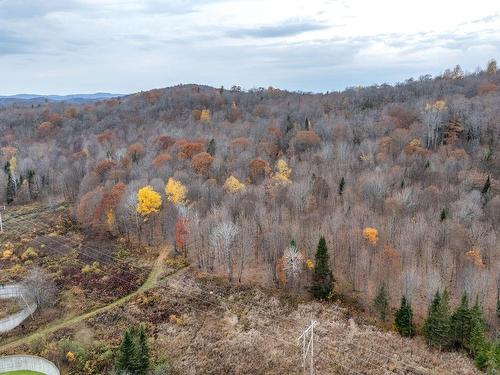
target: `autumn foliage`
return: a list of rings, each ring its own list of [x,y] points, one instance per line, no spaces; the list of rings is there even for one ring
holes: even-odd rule
[[[252,181],[253,182],[257,182],[261,180],[269,175],[271,171],[269,164],[265,161],[259,158],[257,158],[252,160],[249,164],[249,174]]]
[[[185,186],[179,181],[170,177],[165,187],[165,192],[168,200],[175,204],[184,203],[186,198],[187,190]]]
[[[154,158],[152,163],[155,168],[159,168],[166,164],[166,163],[172,159],[172,158],[169,153],[163,152],[162,152]]]
[[[161,202],[161,197],[159,193],[155,192],[151,186],[146,186],[138,190],[137,197],[137,212],[143,216],[147,216],[153,213],[158,212],[161,206],[162,200]]]
[[[180,159],[190,159],[195,155],[204,151],[204,144],[200,142],[186,142],[181,145],[179,151],[176,156]]]
[[[294,144],[295,147],[298,152],[302,152],[311,149],[317,148],[320,144],[321,140],[317,133],[309,130],[310,131],[298,131],[295,137]]]
[[[233,176],[229,176],[226,180],[224,184],[224,188],[231,193],[238,193],[245,189],[245,184],[241,183],[238,179]]]
[[[143,144],[139,143],[135,143],[131,145],[130,145],[127,150],[127,154],[134,163],[138,161],[145,153],[145,148]]]
[[[367,227],[363,229],[363,238],[369,242],[370,244],[374,246],[377,245],[378,241],[378,230],[374,228],[370,227]]]
[[[211,155],[206,152],[202,152],[197,154],[192,158],[192,166],[193,168],[197,173],[204,174],[206,173],[212,164],[214,159]]]
[[[42,137],[42,138],[55,136],[54,135],[57,133],[57,129],[52,122],[48,121],[45,121],[40,124],[37,129],[38,136]]]

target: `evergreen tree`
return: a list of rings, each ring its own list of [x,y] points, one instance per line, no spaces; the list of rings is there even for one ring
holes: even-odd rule
[[[215,139],[212,138],[209,143],[207,147],[207,153],[211,155],[211,156],[215,156],[216,150],[216,144]]]
[[[345,185],[345,181],[344,177],[342,177],[339,183],[338,191],[338,195],[342,195],[344,190]]]
[[[471,312],[468,305],[468,301],[467,294],[464,292],[461,299],[461,303],[453,313],[451,317],[451,330],[453,342],[454,346],[458,347],[467,348],[469,347],[469,340],[471,332]]]
[[[30,196],[30,199],[36,199],[36,195],[37,195],[35,191],[34,185],[35,171],[33,170],[29,169],[26,174],[26,176],[28,183],[28,188]]]
[[[471,310],[471,331],[469,341],[469,347],[472,354],[475,359],[485,348],[486,343],[485,334],[485,326],[481,308],[477,297],[474,305]]]
[[[397,330],[402,336],[407,337],[413,337],[415,330],[413,324],[413,319],[412,321],[413,315],[411,305],[407,300],[407,299],[403,294],[401,301],[400,308],[396,311],[395,316],[395,323]]]
[[[304,125],[305,130],[307,131],[311,130],[310,127],[311,129],[311,125],[309,119],[306,117]]]
[[[497,339],[494,346],[495,346],[495,350],[494,355],[495,362],[497,373],[500,372],[500,339],[497,338]]]
[[[322,235],[318,244],[316,253],[315,258],[315,265],[313,277],[313,284],[311,290],[313,296],[317,299],[323,299],[327,298],[330,294],[333,288],[334,283],[334,279],[331,271],[329,267],[329,256],[328,251],[325,240]]]
[[[483,195],[487,194],[489,190],[491,185],[490,176],[488,175],[487,179],[481,191],[481,192]]]
[[[286,122],[285,131],[285,135],[286,135],[293,130],[294,127],[290,115],[287,115]]]
[[[387,317],[389,305],[388,299],[384,284],[382,284],[373,302],[374,307],[378,314],[380,319],[381,320],[385,322],[387,319]]]
[[[445,209],[443,208],[440,214],[440,220],[442,223],[445,219],[446,221],[447,215],[447,213]]]
[[[141,326],[137,334],[135,346],[135,356],[134,361],[135,373],[139,375],[146,375],[150,365],[149,358],[149,348],[146,335],[144,328]]]
[[[500,320],[500,299],[497,298],[496,311],[497,318],[499,318]]]
[[[8,180],[7,181],[6,196],[6,200],[7,204],[9,204],[13,202],[16,194],[16,187],[14,179],[12,175],[10,161],[9,161],[4,165],[4,170],[7,175]]]
[[[129,372],[133,372],[135,369],[134,359],[135,355],[135,348],[131,333],[127,330],[124,335],[123,339],[118,349],[115,365],[115,369],[118,371]]]
[[[424,324],[424,332],[429,345],[443,349],[448,347],[451,342],[449,304],[449,296],[446,288],[441,297],[438,290],[429,309],[428,316]]]

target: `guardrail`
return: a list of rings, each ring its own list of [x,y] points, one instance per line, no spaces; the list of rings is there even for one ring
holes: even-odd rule
[[[35,356],[27,355],[14,355],[8,356],[0,357],[0,375],[5,372],[18,371],[33,371],[42,373],[46,375],[60,375],[60,371],[53,363],[43,358]]]
[[[26,319],[37,310],[37,303],[31,303],[26,305],[26,307],[20,311],[14,314],[8,316],[0,320],[0,333],[4,333],[10,331],[18,326]],[[24,287],[20,284],[9,284],[11,285],[0,286],[0,299],[9,299],[13,298],[20,299],[24,299],[25,292]]]

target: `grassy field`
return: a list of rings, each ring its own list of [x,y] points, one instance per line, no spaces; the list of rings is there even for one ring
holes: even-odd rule
[[[16,371],[0,373],[0,375],[44,375],[43,373],[31,371],[25,370],[18,370],[20,371]]]

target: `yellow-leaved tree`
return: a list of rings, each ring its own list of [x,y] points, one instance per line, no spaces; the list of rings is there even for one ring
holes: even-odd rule
[[[186,197],[187,191],[186,187],[179,181],[170,177],[165,187],[165,192],[168,200],[175,204],[180,204],[184,203]]]
[[[210,123],[211,119],[211,114],[209,109],[202,109],[200,116],[200,122],[209,123]]]
[[[275,177],[281,180],[288,181],[291,175],[291,169],[288,165],[285,160],[281,159],[279,159],[276,164],[276,168],[277,172],[275,175]]]
[[[224,188],[228,191],[232,193],[236,193],[240,192],[245,188],[245,184],[239,181],[238,179],[231,175],[231,176],[227,178],[224,184]]]
[[[17,167],[17,160],[15,156],[12,156],[9,161],[9,169],[10,173],[14,173],[16,171]]]
[[[378,230],[374,228],[370,227],[366,227],[363,231],[363,236],[371,245],[375,246],[378,242]]]
[[[140,189],[137,194],[137,212],[143,216],[146,216],[158,212],[161,206],[162,202],[160,194],[154,191],[152,187],[148,185]]]
[[[106,218],[109,229],[112,229],[115,223],[115,214],[113,209],[109,209],[106,214]]]

